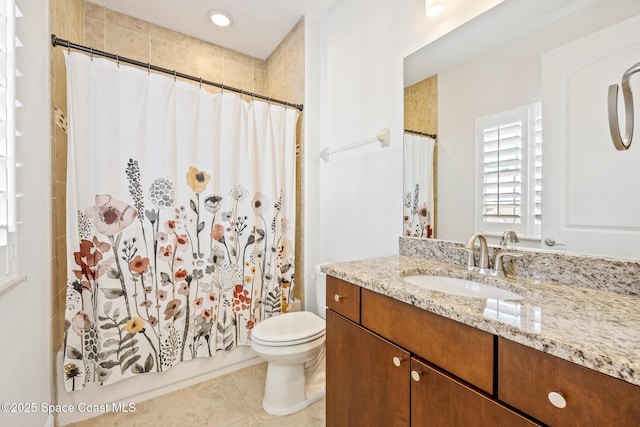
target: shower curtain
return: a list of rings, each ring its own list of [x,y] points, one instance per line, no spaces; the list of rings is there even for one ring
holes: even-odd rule
[[[405,196],[403,214],[403,228],[405,236],[431,238],[433,234],[433,209],[434,205],[433,166],[433,159],[435,140],[432,138],[410,133],[404,133],[404,188]]]
[[[90,382],[108,384],[142,373],[163,371],[180,362],[249,344],[251,328],[261,320],[289,310],[294,288],[295,172],[295,140],[298,111],[258,101],[245,102],[235,93],[212,94],[200,87],[143,70],[76,53],[66,53],[69,123],[67,193],[67,220],[68,276],[65,331],[64,365],[66,390],[80,389]]]

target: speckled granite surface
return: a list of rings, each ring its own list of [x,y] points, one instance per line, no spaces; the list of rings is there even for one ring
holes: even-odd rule
[[[623,260],[582,255],[568,254],[560,252],[539,251],[514,247],[509,247],[505,250],[524,254],[518,258],[506,258],[505,268],[509,275],[527,278],[554,281],[578,286],[630,295],[640,296],[640,261],[634,260]],[[461,267],[465,265],[466,255],[455,247],[462,247],[461,243],[442,240],[399,237],[399,255],[414,256],[454,264]],[[491,259],[493,259],[494,248],[490,248]]]
[[[448,264],[423,258],[404,255],[325,265],[322,270],[327,273],[398,300],[542,351],[640,386],[640,297],[579,286],[571,286],[561,283],[536,279],[499,279],[466,271]],[[502,301],[457,296],[429,290],[405,282],[402,277],[416,273],[468,278],[514,291],[522,295],[523,299],[516,301]]]

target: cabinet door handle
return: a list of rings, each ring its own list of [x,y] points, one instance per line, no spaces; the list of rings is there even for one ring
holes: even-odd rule
[[[334,299],[337,303],[338,302],[344,298],[344,297],[337,294],[334,295]]]
[[[392,362],[393,360],[393,364],[397,367],[399,367],[404,359],[405,358],[401,357],[395,356],[397,357],[393,357]]]
[[[566,400],[562,394],[558,392],[551,392],[548,394],[548,398],[551,404],[557,408],[561,409],[566,408],[567,404]]]
[[[422,373],[418,371],[414,370],[411,373],[411,377],[414,381],[419,382],[421,379]]]

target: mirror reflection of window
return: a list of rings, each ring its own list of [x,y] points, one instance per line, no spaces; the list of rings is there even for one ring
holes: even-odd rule
[[[476,206],[477,229],[484,232],[502,232],[507,227],[526,237],[540,237],[541,218],[542,138],[541,102],[532,104],[476,119],[476,146],[477,184],[479,197]]]

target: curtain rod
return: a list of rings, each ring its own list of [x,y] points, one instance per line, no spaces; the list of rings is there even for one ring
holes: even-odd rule
[[[304,105],[291,103],[262,95],[242,90],[237,88],[206,80],[172,70],[146,63],[137,60],[98,50],[85,46],[73,43],[67,40],[59,39],[52,33],[51,40],[53,46],[61,46],[69,49],[73,49],[99,56],[104,57],[143,68],[155,71],[195,82],[220,88],[222,91],[227,90],[267,101],[295,108],[302,112]]]
[[[403,130],[407,133],[416,134],[416,135],[425,136],[429,137],[435,140],[436,138],[437,140],[437,134],[425,133],[417,131],[407,129]]]

